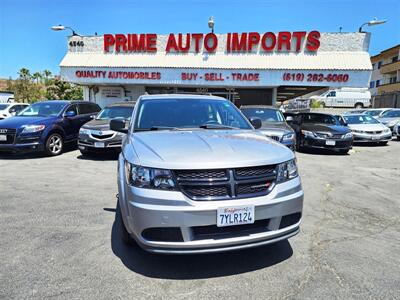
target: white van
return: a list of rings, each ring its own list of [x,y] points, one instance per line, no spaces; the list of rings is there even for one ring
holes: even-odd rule
[[[319,96],[311,96],[310,99],[320,102],[323,107],[348,107],[363,108],[367,108],[371,106],[371,95],[367,88],[342,88],[340,89],[331,89],[324,93]]]
[[[4,92],[0,92],[0,103],[10,103],[14,102],[14,94],[12,93]]]

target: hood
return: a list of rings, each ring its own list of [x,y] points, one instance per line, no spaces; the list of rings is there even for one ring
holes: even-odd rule
[[[286,147],[269,139],[253,130],[197,130],[193,131],[165,131],[143,132],[134,133],[129,136],[129,141],[124,150],[124,155],[129,162],[151,167],[169,169],[206,169],[240,167],[274,164],[280,163],[294,158],[293,152]]]
[[[293,132],[293,129],[285,122],[264,122],[262,125],[262,126],[258,131],[264,134],[275,134],[281,136],[285,134],[286,133]]]
[[[381,124],[349,124],[348,127],[353,130],[371,131],[379,131],[383,130],[387,128],[385,125]]]
[[[392,122],[400,121],[400,118],[398,117],[395,117],[391,118],[377,118],[377,120],[384,124]]]
[[[54,120],[58,118],[54,116],[48,117],[37,117],[39,116],[34,117],[24,116],[25,117],[19,116],[15,116],[0,121],[0,128],[18,129],[24,125],[45,124],[46,124],[53,121]]]
[[[301,129],[314,132],[330,132],[340,134],[345,134],[351,132],[351,130],[346,126],[337,125],[321,124],[311,124],[303,123],[301,127]]]
[[[110,128],[110,120],[100,120],[94,119],[83,125],[83,128],[87,129],[100,130],[109,130]]]

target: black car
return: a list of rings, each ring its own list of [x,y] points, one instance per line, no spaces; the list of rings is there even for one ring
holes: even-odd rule
[[[258,105],[250,105],[248,106],[241,106],[240,109],[245,116],[249,119],[255,117],[260,118],[262,122],[262,126],[258,130],[267,136],[285,145],[294,151],[295,145],[295,134],[292,128],[287,124],[285,119],[282,113],[276,108],[270,106]]]
[[[110,128],[110,120],[115,119],[130,120],[134,109],[134,102],[128,102],[115,103],[107,106],[99,112],[99,114],[91,121],[85,124],[80,130],[79,134],[78,147],[83,156],[95,152],[116,151],[121,150],[122,140],[125,134],[113,131]]]
[[[51,100],[33,103],[17,115],[0,121],[0,150],[14,152],[43,151],[48,155],[53,156],[61,154],[64,148],[64,143],[77,141],[80,127],[88,121],[101,110],[97,104],[84,101]]]
[[[298,150],[306,148],[329,149],[337,151],[341,153],[347,153],[352,148],[353,140],[353,136],[350,129],[348,128],[343,120],[329,114],[317,113],[300,113],[295,115],[291,125],[296,133],[296,139],[297,141],[296,146]]]

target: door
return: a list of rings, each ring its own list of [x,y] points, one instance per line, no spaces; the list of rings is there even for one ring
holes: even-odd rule
[[[71,104],[66,110],[64,114],[63,121],[63,126],[66,136],[66,140],[74,140],[78,138],[78,136],[79,130],[81,126],[82,120],[78,113],[78,105],[76,104]],[[71,112],[75,113],[74,114],[73,116],[68,116],[66,115]]]
[[[326,96],[325,102],[325,106],[330,107],[334,107],[336,104],[336,91],[330,91]]]
[[[93,103],[82,103],[78,104],[78,112],[81,122],[81,126],[90,121],[93,117],[97,115],[97,114],[101,109],[97,104]]]

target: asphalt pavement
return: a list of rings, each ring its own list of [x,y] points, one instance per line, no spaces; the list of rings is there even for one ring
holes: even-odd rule
[[[95,159],[83,159],[78,151],[72,149],[58,157],[44,157],[40,155],[24,155],[20,156],[0,154],[0,299],[217,299],[400,299],[400,141],[391,141],[388,146],[355,147],[347,156],[324,153],[298,153],[297,158],[305,192],[304,213],[300,234],[286,241],[271,245],[242,251],[204,255],[180,256],[166,256],[150,254],[139,249],[125,246],[120,240],[118,227],[114,226],[117,188],[117,165],[115,156],[101,156]]]

